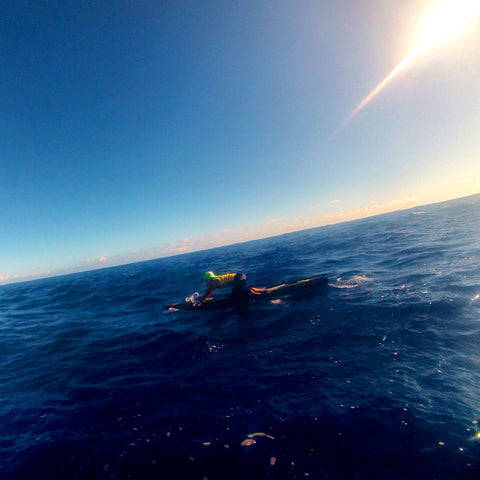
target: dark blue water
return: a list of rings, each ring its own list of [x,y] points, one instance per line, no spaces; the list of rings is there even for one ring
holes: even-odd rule
[[[480,195],[469,198],[212,250],[103,270],[0,287],[0,478],[11,479],[311,479],[480,479],[480,271]],[[315,295],[216,311],[164,312],[161,306],[201,290],[204,270],[246,272],[251,285],[263,286],[325,273],[331,286]]]

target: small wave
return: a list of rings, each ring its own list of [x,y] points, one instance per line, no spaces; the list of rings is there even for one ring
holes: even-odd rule
[[[169,308],[163,311],[163,313],[169,313],[178,312],[181,310],[174,307],[169,307]]]
[[[361,285],[372,282],[373,280],[372,278],[362,275],[355,275],[349,279],[345,279],[341,277],[337,277],[336,284],[330,286],[343,289],[355,288]]]

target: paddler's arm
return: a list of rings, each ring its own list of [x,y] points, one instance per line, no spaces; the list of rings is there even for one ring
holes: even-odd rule
[[[219,281],[215,279],[213,279],[208,282],[208,289],[206,292],[200,299],[196,304],[197,307],[202,305],[206,298],[208,298],[215,290],[218,286],[219,285]]]

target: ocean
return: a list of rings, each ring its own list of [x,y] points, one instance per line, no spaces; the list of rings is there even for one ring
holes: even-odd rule
[[[208,479],[480,479],[480,195],[235,245],[134,264],[0,287],[0,479]],[[329,287],[308,295],[202,311],[165,311],[162,306],[201,291],[204,271],[247,273],[249,286],[268,286],[321,274],[329,277]]]

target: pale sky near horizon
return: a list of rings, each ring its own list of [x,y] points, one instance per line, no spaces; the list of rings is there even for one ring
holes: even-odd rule
[[[0,127],[0,225],[2,229],[0,251],[0,284],[26,279],[148,259],[297,230],[480,193],[480,17],[471,13],[468,23],[407,63],[386,85],[374,91],[415,46],[423,25],[444,0],[383,0],[209,1],[142,1],[44,2],[7,0],[0,3]],[[455,6],[479,3],[457,0]]]

